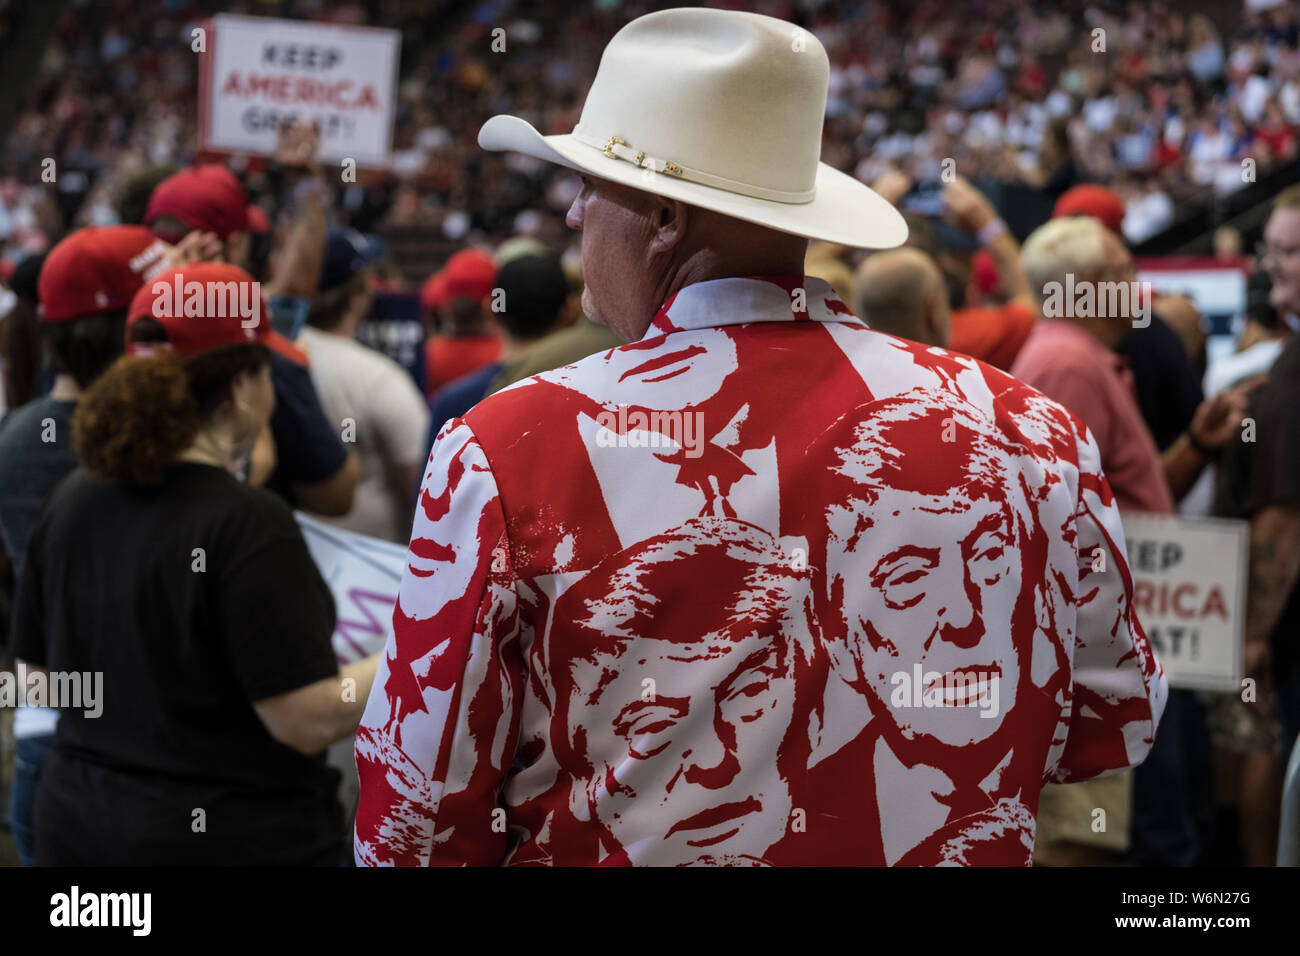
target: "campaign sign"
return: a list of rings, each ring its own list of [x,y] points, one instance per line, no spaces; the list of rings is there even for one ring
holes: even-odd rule
[[[1243,521],[1130,513],[1123,516],[1128,559],[1133,579],[1133,606],[1172,687],[1216,691],[1239,691],[1242,674],[1246,595],[1248,524]]]
[[[333,527],[299,512],[294,512],[311,555],[332,593],[336,607],[336,620],[333,644],[340,665],[354,662],[383,649],[388,638],[393,633],[392,618],[402,574],[406,566],[407,547]]]
[[[200,75],[200,140],[204,150],[274,155],[279,126],[300,116],[317,121],[321,131],[320,159],[333,162],[351,159],[360,167],[386,167],[390,162],[393,119],[401,34],[394,30],[221,14],[206,22],[206,50],[202,53]]]

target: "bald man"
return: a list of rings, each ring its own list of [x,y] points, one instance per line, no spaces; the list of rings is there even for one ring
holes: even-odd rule
[[[918,249],[905,247],[871,254],[859,267],[854,277],[852,289],[852,309],[872,329],[927,345],[947,347],[950,336],[950,308],[942,273],[931,257]]]

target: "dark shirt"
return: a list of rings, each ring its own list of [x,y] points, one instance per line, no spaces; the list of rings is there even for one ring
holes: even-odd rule
[[[1201,378],[1177,334],[1157,315],[1153,315],[1147,328],[1133,328],[1115,351],[1126,359],[1133,375],[1140,409],[1158,449],[1163,452],[1187,429],[1202,399]]]
[[[45,396],[34,400],[9,414],[0,425],[0,535],[13,564],[16,576],[21,570],[30,531],[37,514],[55,487],[75,468],[77,463],[72,436],[72,418],[77,403],[70,401],[57,401]]]
[[[1222,449],[1213,511],[1220,516],[1247,519],[1264,508],[1274,506],[1300,508],[1300,334],[1291,334],[1270,371],[1267,381],[1250,395],[1248,415],[1255,422],[1254,441],[1230,441]],[[1274,666],[1281,671],[1298,662],[1300,656],[1300,582],[1292,590],[1272,635]]]
[[[504,367],[504,362],[493,362],[478,370],[449,383],[439,390],[431,402],[430,437],[435,437],[447,420],[462,416],[487,395],[491,382]]]
[[[312,382],[309,369],[273,352],[271,371],[275,395],[275,405],[270,423],[276,447],[277,466],[267,483],[267,488],[277,493],[293,507],[297,504],[293,486],[301,484],[315,484],[329,478],[346,464],[347,454],[340,437],[342,423],[330,423],[324,412]]]
[[[272,494],[241,484],[219,467],[185,463],[172,468],[158,488],[136,490],[98,481],[79,469],[60,485],[34,524],[15,606],[12,652],[17,659],[61,672],[103,673],[97,718],[76,707],[61,707],[55,756],[42,775],[35,812],[37,864],[305,863],[335,860],[342,836],[336,773],[319,757],[307,757],[272,739],[252,704],[337,674],[332,644],[334,603],[289,510]],[[203,809],[203,831],[194,831],[194,810]]]
[[[445,385],[435,394],[430,404],[431,415],[426,444],[425,460],[427,460],[437,436],[446,422],[451,419],[463,416],[466,412],[489,394],[490,385],[505,366],[505,362],[493,362]],[[423,477],[423,471],[417,477],[414,491],[417,501]]]

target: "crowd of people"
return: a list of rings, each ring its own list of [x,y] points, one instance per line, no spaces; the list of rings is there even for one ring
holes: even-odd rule
[[[380,653],[340,668],[330,644],[336,610],[291,514],[297,508],[339,528],[406,545],[416,524],[451,506],[428,491],[440,432],[510,385],[615,349],[624,339],[590,318],[573,219],[587,187],[572,171],[520,154],[487,158],[474,140],[484,119],[506,105],[545,133],[572,129],[605,44],[629,19],[670,4],[627,3],[524,11],[505,1],[474,4],[460,21],[435,22],[414,2],[391,5],[407,42],[391,171],[340,184],[316,161],[320,131],[303,122],[285,126],[274,158],[203,156],[192,121],[195,78],[185,28],[208,10],[176,3],[145,19],[122,3],[64,20],[14,124],[0,168],[0,536],[7,559],[3,606],[12,666],[104,675],[116,702],[93,719],[75,709],[17,708],[8,821],[23,864],[196,863],[336,864],[352,858],[350,826],[325,749],[355,736],[367,699],[388,677]],[[1036,863],[1271,864],[1276,857],[1283,769],[1300,731],[1300,521],[1295,383],[1300,382],[1300,191],[1275,196],[1255,260],[1231,251],[1253,289],[1232,358],[1207,368],[1204,327],[1193,299],[1160,291],[1125,315],[1060,317],[1043,300],[1054,283],[1136,280],[1131,247],[1172,224],[1177,205],[1235,191],[1247,158],[1263,169],[1296,161],[1300,104],[1300,20],[1291,2],[1248,2],[1230,29],[1170,4],[909,3],[759,2],[754,10],[797,22],[824,43],[831,65],[822,156],[905,211],[910,235],[904,247],[874,253],[814,240],[803,267],[877,332],[977,359],[1055,400],[1088,426],[1119,512],[1198,513],[1249,520],[1251,533],[1245,675],[1259,686],[1258,698],[1172,689],[1147,761],[1107,778],[1045,787],[1037,806]],[[423,332],[419,376],[357,338],[380,294],[418,298]],[[1055,214],[1020,243],[975,178],[1041,190]],[[405,276],[381,241],[386,226],[425,226],[457,251]],[[360,4],[311,5],[315,18],[364,23]],[[709,548],[708,535],[695,528],[662,548]],[[493,53],[485,37],[496,23],[507,26],[507,53]],[[191,281],[201,289],[197,308],[166,298]],[[634,557],[649,581],[661,559],[652,547]],[[1258,423],[1260,441],[1239,440],[1245,417]],[[1114,823],[1098,833],[1089,814],[1100,806]],[[41,182],[44,157],[56,157],[59,178]],[[587,582],[567,602],[602,598]]]
[[[1125,239],[1139,243],[1170,225],[1179,206],[1232,192],[1296,153],[1295,125],[1300,123],[1300,25],[1293,3],[1250,0],[1218,20],[1162,2],[1027,4],[1006,0],[961,4],[769,0],[750,7],[798,23],[818,36],[832,58],[824,151],[828,162],[869,182],[896,166],[926,188],[939,182],[945,159],[989,179],[1044,189],[1054,198],[1078,181],[1106,183],[1126,199]],[[506,102],[545,132],[570,129],[604,44],[623,22],[671,3],[623,2],[571,7],[484,0],[461,12],[406,0],[385,6],[387,25],[403,31],[405,49],[390,172],[364,172],[357,183],[335,186],[339,220],[364,232],[416,224],[452,243],[525,234],[551,244],[566,242],[563,218],[572,196],[571,179],[525,157],[485,160],[474,141],[480,120]],[[0,241],[6,261],[45,247],[70,226],[118,222],[118,196],[142,170],[188,162],[198,154],[191,29],[215,9],[199,2],[165,5],[146,18],[129,4],[91,5],[62,22],[16,118],[0,166]],[[278,14],[348,24],[365,22],[360,3],[283,3]],[[277,191],[259,161],[244,159],[250,193],[274,215]],[[42,187],[42,162],[57,159],[56,188]],[[492,30],[505,29],[505,51],[495,49]]]

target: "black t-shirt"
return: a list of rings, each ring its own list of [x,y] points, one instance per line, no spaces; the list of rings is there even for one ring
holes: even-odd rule
[[[292,486],[299,484],[314,484],[328,479],[346,464],[347,454],[340,437],[341,423],[331,424],[324,413],[307,368],[273,353],[271,371],[276,400],[270,423],[276,446],[277,466],[266,486],[292,505],[297,505]]]
[[[55,756],[42,777],[36,804],[36,851],[38,863],[280,863],[333,862],[342,836],[336,773],[319,757],[306,757],[272,739],[251,705],[338,673],[332,646],[334,603],[289,510],[272,494],[241,484],[217,467],[185,463],[170,470],[160,487],[140,491],[97,481],[79,468],[57,488],[33,527],[14,613],[12,652],[17,659],[60,672],[102,672],[96,718],[79,709],[62,708]]]
[[[1219,516],[1246,518],[1269,506],[1300,507],[1300,334],[1292,334],[1270,370],[1267,381],[1250,395],[1248,415],[1255,422],[1254,441],[1230,441],[1223,449],[1218,472],[1214,510]],[[1300,631],[1300,587],[1299,583],[1292,591],[1272,635],[1275,667],[1280,670],[1300,663],[1300,642],[1294,638]]]
[[[1132,329],[1115,351],[1127,360],[1132,373],[1141,412],[1159,450],[1164,451],[1188,428],[1203,397],[1200,377],[1180,338],[1158,315],[1152,315],[1150,325]]]

